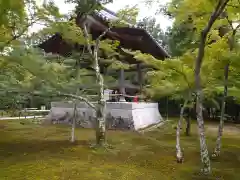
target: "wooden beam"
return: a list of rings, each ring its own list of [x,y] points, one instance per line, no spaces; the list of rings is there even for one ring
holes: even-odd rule
[[[119,90],[121,94],[126,94],[124,84],[125,79],[124,76],[124,69],[120,69],[119,74]],[[126,101],[124,97],[122,95],[120,98],[120,101]]]
[[[140,88],[140,94],[142,91],[143,83],[142,70],[140,62],[138,65],[137,63],[137,75],[138,81]]]

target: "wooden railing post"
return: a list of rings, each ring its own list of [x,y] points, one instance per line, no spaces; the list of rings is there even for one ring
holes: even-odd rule
[[[121,67],[119,77],[119,88],[120,94],[122,94],[120,97],[120,102],[125,102],[126,101],[124,95],[126,94],[124,84],[125,86],[124,68],[123,70]]]
[[[137,65],[137,77],[140,89],[140,94],[142,92],[143,82],[142,72],[141,68],[141,64],[139,62]]]

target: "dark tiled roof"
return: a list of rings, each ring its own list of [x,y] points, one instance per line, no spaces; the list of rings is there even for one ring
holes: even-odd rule
[[[119,34],[118,35],[118,36],[120,43],[123,48],[135,50],[139,50],[144,53],[150,54],[158,59],[164,59],[171,56],[168,55],[168,54],[162,47],[151,35],[151,34],[144,29],[136,27],[127,22],[126,23],[126,27],[115,27],[111,28],[111,32]],[[57,53],[63,55],[65,55],[71,52],[72,45],[69,44],[64,41],[60,35],[56,33],[56,34],[47,40],[40,44],[38,46],[43,49],[47,52]],[[105,8],[103,8],[103,9],[99,11],[95,11],[95,13],[91,15],[102,23],[103,23],[107,26],[108,26],[108,22],[112,20],[117,20],[118,18],[115,13]],[[143,38],[141,42],[133,40],[129,40],[131,39],[138,38],[138,37],[142,37]],[[106,34],[107,38],[112,39],[111,35]],[[129,39],[128,40],[129,37],[133,37]]]
[[[132,35],[136,35],[137,31],[142,33],[140,34],[143,34],[144,33],[150,38],[148,39],[154,42],[156,47],[157,47],[161,50],[165,57],[170,57],[170,56],[167,52],[157,41],[151,34],[150,32],[149,32],[145,29],[140,28],[135,25],[132,24],[128,22],[124,21],[124,22],[128,28],[132,28],[134,30],[134,34]],[[98,11],[96,9],[94,13],[104,21],[108,21],[107,22],[114,20],[118,20],[120,18],[116,16],[118,15],[117,14],[110,10],[104,7],[102,7],[104,8]]]

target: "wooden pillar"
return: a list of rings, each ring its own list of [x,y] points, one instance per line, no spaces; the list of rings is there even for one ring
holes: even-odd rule
[[[141,66],[140,62],[138,65],[137,63],[137,75],[138,81],[140,88],[140,94],[142,91],[143,83],[143,79],[141,67]]]
[[[121,68],[119,72],[119,90],[121,94],[125,95],[126,94],[124,84],[125,86],[124,82],[125,83],[124,71],[125,70]],[[126,101],[125,98],[126,97],[120,96],[120,101]]]

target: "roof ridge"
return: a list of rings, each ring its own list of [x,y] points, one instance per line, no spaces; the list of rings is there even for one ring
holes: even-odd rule
[[[102,11],[106,12],[112,16],[113,16],[117,19],[121,18],[118,16],[117,17],[117,13],[111,10],[110,10],[107,8],[103,6],[102,7],[100,10],[94,10],[95,13],[105,20],[112,20],[112,19],[107,17],[106,15],[102,14],[101,15],[101,11]],[[129,27],[135,27],[137,26],[125,20],[121,20]]]
[[[169,54],[163,47],[156,39],[157,38],[154,38],[150,32],[145,28],[135,27],[137,29],[142,30],[146,32],[146,35],[147,33],[149,37],[156,43],[159,48],[161,48],[167,57],[171,57]]]
[[[171,57],[170,56],[168,53],[163,47],[151,34],[147,29],[139,27],[138,25],[135,25],[131,23],[124,20],[122,21],[128,25],[128,27],[139,29],[145,30],[146,32],[152,40],[156,42],[157,46],[162,49],[167,57]],[[102,17],[100,18],[104,18],[104,20],[112,20],[103,15],[102,16],[100,10],[101,11],[102,10],[108,13],[113,16],[115,16],[115,18],[119,18],[116,13],[107,8],[103,6],[102,5],[102,9],[94,11],[100,16]]]
[[[156,39],[157,38],[154,38],[150,32],[146,29],[144,27],[145,32],[146,31],[150,38],[154,40],[158,46],[159,47],[162,49],[167,57],[171,57],[167,51],[165,49]],[[144,28],[139,28],[142,29]]]

